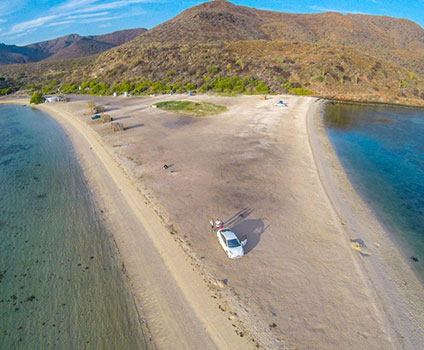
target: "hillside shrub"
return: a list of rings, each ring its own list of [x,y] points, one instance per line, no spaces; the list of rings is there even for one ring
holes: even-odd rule
[[[185,85],[185,90],[188,91],[192,91],[196,89],[196,85],[192,83],[189,83]]]
[[[66,85],[62,85],[61,89],[63,93],[67,94],[69,93],[73,93],[78,91],[78,85],[74,84],[64,84]]]
[[[283,89],[287,91],[289,91],[294,88],[293,82],[292,84],[290,81],[286,81],[283,85]]]
[[[234,83],[232,79],[230,78],[218,78],[214,86],[214,90],[220,92],[230,92],[232,91],[234,87]]]
[[[261,81],[259,81],[256,87],[256,92],[261,94],[265,94],[269,93],[270,89],[269,89],[268,85],[267,85]]]
[[[307,89],[301,88],[291,88],[289,92],[290,94],[301,95],[312,95],[313,93],[312,91]]]
[[[135,90],[136,86],[135,84],[128,81],[125,81],[124,83],[113,86],[112,91],[112,92],[116,92],[121,94],[125,92],[131,93],[132,92]]]
[[[312,81],[321,82],[325,81],[324,80],[324,76],[320,75],[317,76],[316,75],[313,79],[312,77]]]
[[[219,71],[219,67],[215,65],[211,65],[207,67],[208,74],[209,72],[212,75],[214,75],[218,73]]]
[[[7,95],[13,92],[13,90],[10,86],[9,88],[6,88],[0,89],[0,95]]]
[[[34,93],[31,98],[30,101],[31,104],[38,104],[43,103],[45,99],[43,95],[39,92],[34,92]]]
[[[161,93],[165,91],[166,87],[166,85],[161,82],[155,82],[150,88],[151,92],[156,93]]]

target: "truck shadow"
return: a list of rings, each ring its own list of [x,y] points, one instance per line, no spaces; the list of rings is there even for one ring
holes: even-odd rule
[[[246,219],[254,210],[250,208],[244,208],[234,215],[229,219],[225,221],[225,225],[233,231],[237,236],[240,240],[244,235],[247,235],[247,245],[243,248],[246,255],[255,248],[259,243],[262,235],[268,227],[268,225],[266,228],[262,219]]]

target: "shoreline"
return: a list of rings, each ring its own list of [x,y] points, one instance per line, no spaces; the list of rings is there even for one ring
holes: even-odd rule
[[[136,302],[138,311],[142,316],[152,337],[154,348],[165,349],[171,348],[176,349],[200,348],[205,349],[246,349],[255,347],[253,342],[235,332],[230,320],[221,310],[214,294],[204,282],[204,278],[193,266],[193,262],[189,261],[186,254],[164,224],[162,219],[142,194],[127,172],[88,125],[84,125],[58,106],[38,105],[32,106],[45,112],[62,126],[69,138],[86,177],[96,203],[100,203],[105,213],[119,210],[110,199],[123,194],[129,196],[125,200],[130,204],[127,209],[135,211],[136,222],[146,227],[144,242],[150,241],[152,253],[146,252],[144,259],[145,267],[152,259],[164,266],[152,266],[144,270],[147,276],[142,277],[138,271],[138,267],[135,263],[138,253],[134,252],[134,248],[139,248],[141,244],[132,245],[136,241],[140,242],[139,237],[134,237],[117,229],[113,220],[103,217],[115,241],[120,260],[125,264],[125,275],[129,278],[130,286]],[[118,194],[104,194],[108,191],[104,185],[99,189],[100,176],[94,174],[102,167],[105,176],[111,176],[108,186],[116,186]],[[98,163],[93,167],[94,158],[83,154],[87,151],[87,147],[97,153]],[[0,103],[11,104],[29,105],[28,100],[23,101],[15,99]],[[146,286],[150,279],[150,288]],[[162,290],[168,286],[170,290]],[[170,292],[177,293],[170,296]]]
[[[354,190],[347,177],[328,139],[317,121],[313,120],[316,112],[321,104],[321,100],[310,102],[306,115],[302,116],[307,133],[308,143],[313,156],[315,170],[318,174],[320,184],[332,209],[333,220],[339,223],[337,230],[343,233],[351,259],[354,263],[356,272],[367,287],[368,298],[375,301],[374,309],[381,321],[381,325],[390,336],[392,347],[396,344],[402,344],[408,348],[414,348],[412,343],[408,343],[414,336],[411,329],[402,327],[408,322],[403,319],[402,313],[407,312],[409,316],[416,316],[415,322],[416,328],[420,329],[420,318],[415,313],[413,305],[420,305],[420,296],[405,292],[409,289],[415,289],[417,285],[414,279],[404,265],[392,271],[390,264],[398,257],[399,253],[383,228],[370,210]],[[57,108],[46,106],[40,109],[45,111],[60,123],[68,133],[68,128],[63,125],[63,121],[53,115],[52,111],[61,114],[69,113],[64,111],[57,104]],[[368,243],[366,249],[358,253],[350,247],[350,240],[360,238]],[[94,130],[87,123],[85,127],[111,157],[113,153]],[[177,245],[185,257],[190,256],[189,251],[190,247],[180,247],[185,243],[178,237],[173,236],[173,241],[180,240]],[[115,159],[116,165],[124,172],[126,177],[130,176],[131,169],[122,164],[122,159]],[[95,188],[93,179],[89,184],[94,188],[95,196],[99,197],[101,192],[106,188]],[[86,159],[82,159],[84,166],[84,172],[93,172]],[[205,279],[211,282],[210,276],[204,276],[202,271],[201,281],[205,285]],[[397,333],[398,329],[407,339],[404,344]],[[195,265],[195,270],[200,270],[197,260],[192,261],[188,264]],[[133,187],[140,189],[138,185],[134,179],[129,179]],[[372,228],[379,227],[378,233],[372,234],[368,232]],[[144,203],[150,207],[153,203],[142,196]],[[160,329],[153,336],[154,342],[160,332],[164,333],[165,329]],[[159,339],[159,348],[166,347],[163,339]],[[118,250],[121,243],[113,231]],[[83,123],[70,115],[66,119],[73,120],[77,123]],[[399,285],[399,281],[407,282],[407,289]],[[222,289],[221,294],[228,296],[228,290]],[[160,214],[160,208],[155,207],[156,215]],[[392,291],[385,292],[385,288],[392,286]],[[366,232],[362,237],[358,237],[359,232]],[[78,158],[85,158],[81,151]],[[160,245],[156,244],[156,249],[161,250]],[[190,298],[186,296],[186,302],[190,302]],[[417,334],[417,342],[422,334]],[[105,202],[104,207],[112,205]],[[162,227],[164,218],[160,217]],[[391,256],[391,261],[387,260],[387,256]],[[133,290],[137,291],[137,287],[132,286]],[[3,103],[13,103],[7,100]],[[22,105],[22,100],[16,102]],[[355,223],[359,217],[359,224]],[[121,257],[125,258],[124,251]],[[233,318],[229,323],[235,322]],[[375,243],[372,247],[370,242]],[[354,213],[349,215],[353,209]]]
[[[371,101],[361,101],[353,100],[345,99],[347,100],[339,99],[335,98],[317,97],[319,99],[327,102],[334,103],[348,104],[357,105],[371,106],[390,107],[395,107],[411,109],[424,109],[424,105],[412,105],[396,103],[385,102]]]
[[[313,107],[315,107],[306,120],[310,143],[316,166],[323,188],[340,223],[340,227],[350,242],[358,240],[365,243],[364,247],[353,246],[351,251],[358,250],[357,256],[360,264],[366,273],[367,282],[376,293],[375,297],[378,301],[382,310],[393,309],[384,316],[392,327],[392,337],[400,337],[397,330],[402,329],[402,338],[406,338],[403,344],[407,348],[417,348],[421,343],[423,335],[424,295],[421,281],[416,275],[402,251],[401,247],[397,246],[391,234],[384,225],[377,217],[374,211],[354,188],[345,171],[326,133],[323,123],[324,114],[323,110],[327,101]],[[409,319],[414,321],[413,328],[405,329],[401,323],[405,314],[413,316]],[[420,328],[421,334],[415,333]]]
[[[399,241],[399,237],[392,231],[397,229],[392,227],[384,222],[384,220],[380,219],[372,204],[366,204],[366,197],[354,188],[354,182],[350,180],[333,147],[325,129],[324,122],[324,111],[319,111],[320,116],[319,116],[317,121],[315,121],[316,131],[321,139],[322,143],[325,143],[325,146],[330,145],[332,152],[331,158],[337,158],[337,164],[336,168],[343,169],[345,179],[344,182],[349,183],[350,191],[355,193],[360,200],[362,206],[367,208],[376,222],[377,220],[390,240],[397,249],[404,260],[414,273],[417,279],[424,287],[424,276],[414,269],[414,267],[410,260],[412,255],[416,255],[416,251],[407,246],[408,245]],[[325,108],[325,105],[335,103],[367,106],[382,107],[392,107],[402,109],[424,110],[424,107],[411,106],[405,105],[386,104],[378,103],[346,102],[341,100],[337,101],[338,100],[325,99],[322,103],[321,109]]]

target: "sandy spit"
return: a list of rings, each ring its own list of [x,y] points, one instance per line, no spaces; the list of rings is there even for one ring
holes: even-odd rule
[[[228,113],[200,119],[181,116],[151,108],[152,103],[163,100],[188,98],[174,95],[143,98],[102,98],[75,96],[70,103],[40,106],[61,123],[70,137],[98,202],[118,246],[142,314],[146,317],[155,345],[160,349],[247,349],[258,346],[267,349],[418,349],[424,342],[424,291],[418,280],[372,212],[353,189],[330,144],[322,125],[321,112],[322,102],[312,97],[276,96],[264,101],[255,96],[227,97],[200,95],[189,99],[222,104],[228,107]],[[247,255],[241,260],[229,261],[207,227],[211,217],[224,219],[236,234],[248,234]],[[105,106],[112,117],[128,126],[124,133],[111,133],[108,125],[90,122],[86,108],[89,100]],[[288,107],[274,107],[274,103],[283,98]],[[171,167],[165,171],[162,167],[164,163]]]

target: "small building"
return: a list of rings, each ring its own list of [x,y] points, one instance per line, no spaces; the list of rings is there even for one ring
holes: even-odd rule
[[[45,103],[48,103],[59,102],[59,97],[57,96],[50,96],[45,98]]]

